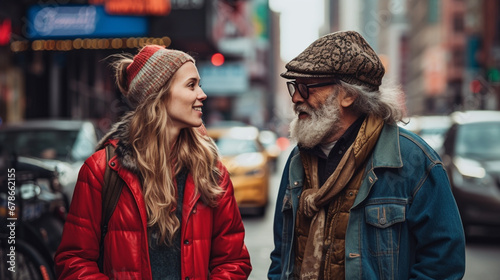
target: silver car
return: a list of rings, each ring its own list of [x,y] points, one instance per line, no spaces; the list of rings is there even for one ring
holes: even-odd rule
[[[429,115],[427,116],[413,116],[406,120],[405,123],[400,123],[399,125],[417,134],[425,141],[436,151],[440,154],[443,145],[444,135],[451,125],[451,117],[444,115]]]
[[[34,158],[55,169],[59,174],[59,181],[68,203],[71,201],[79,170],[85,160],[93,153],[97,143],[102,134],[100,130],[90,121],[76,120],[28,120],[17,123],[8,123],[0,126],[0,155],[24,157]]]
[[[442,158],[447,170],[455,198],[461,214],[465,230],[468,232],[469,226],[475,225],[486,226],[500,226],[500,111],[465,111],[451,114],[452,125],[446,134],[443,149]]]

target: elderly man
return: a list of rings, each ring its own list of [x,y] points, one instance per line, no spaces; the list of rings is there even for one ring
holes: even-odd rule
[[[268,275],[269,279],[457,279],[463,278],[465,267],[465,239],[460,217],[450,187],[449,181],[439,156],[418,136],[395,125],[403,116],[402,92],[398,87],[381,85],[385,70],[377,55],[360,34],[348,31],[329,34],[318,39],[285,66],[287,70],[280,76],[291,80],[286,83],[297,115],[290,125],[291,136],[298,144],[287,161],[281,181],[275,214],[274,233],[275,248],[271,255],[272,262]]]

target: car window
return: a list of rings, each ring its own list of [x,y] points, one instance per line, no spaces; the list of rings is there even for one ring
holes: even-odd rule
[[[77,130],[45,130],[41,131],[35,130],[30,130],[28,131],[8,131],[0,132],[0,142],[2,146],[0,149],[4,153],[10,153],[14,152],[20,156],[27,156],[48,159],[54,159],[71,162],[77,160],[88,157],[92,154],[92,151],[87,148],[80,148],[77,153],[73,151],[76,142],[79,137],[82,138]]]
[[[220,138],[215,142],[218,148],[221,155],[229,156],[236,155],[244,153],[251,153],[258,152],[258,148],[254,140],[240,139],[230,138],[226,138],[222,137],[224,138]]]
[[[447,128],[424,128],[419,131],[419,135],[423,136],[432,135],[437,135],[439,136],[444,135],[445,132],[446,134]]]
[[[97,144],[95,140],[97,136],[93,126],[89,123],[85,123],[82,127],[78,134],[73,146],[72,153],[72,158],[78,161],[83,161],[91,155],[94,151],[95,147]]]
[[[459,129],[457,134],[456,153],[459,156],[467,157],[477,159],[500,159],[500,123],[478,123],[462,125]]]

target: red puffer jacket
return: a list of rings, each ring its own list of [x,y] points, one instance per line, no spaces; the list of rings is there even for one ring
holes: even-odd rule
[[[114,213],[109,222],[104,251],[104,274],[100,273],[96,263],[99,253],[101,213],[101,186],[103,182],[105,166],[105,150],[99,150],[87,160],[81,169],[64,230],[63,237],[55,257],[56,269],[59,279],[152,279],[147,237],[147,214],[139,180],[137,176],[122,166],[116,156],[108,163],[113,169],[117,170],[120,177],[126,182]],[[238,208],[233,195],[233,188],[227,170],[220,164],[222,174],[221,187],[226,191],[216,208],[206,207],[195,192],[193,178],[189,174],[186,182],[183,206],[181,234],[182,238],[181,251],[181,271],[182,279],[247,279],[251,269],[249,254],[244,243],[244,228]],[[116,146],[116,141],[111,142]]]

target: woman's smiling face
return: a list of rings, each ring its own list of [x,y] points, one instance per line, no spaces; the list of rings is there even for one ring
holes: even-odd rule
[[[193,62],[187,62],[178,69],[174,75],[170,89],[171,94],[166,103],[168,115],[172,122],[173,128],[181,129],[189,127],[198,127],[202,125],[202,103],[207,97],[200,86],[200,77],[196,67]]]

